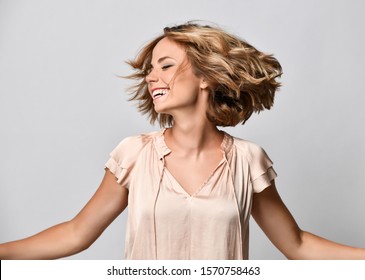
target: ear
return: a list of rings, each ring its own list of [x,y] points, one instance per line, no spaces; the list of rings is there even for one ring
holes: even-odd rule
[[[208,87],[208,83],[205,78],[201,78],[200,83],[200,88],[203,89],[207,89]]]

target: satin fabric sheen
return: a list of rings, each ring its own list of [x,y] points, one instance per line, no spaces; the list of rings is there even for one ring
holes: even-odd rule
[[[233,137],[225,132],[221,146],[222,160],[202,186],[192,196],[187,193],[166,168],[164,159],[171,151],[166,145],[164,139],[164,130],[125,138],[111,153],[110,158],[105,165],[117,178],[118,183],[129,190],[128,201],[128,217],[125,248],[125,259],[248,259],[249,223],[253,194],[263,190],[270,185],[276,174],[272,166],[272,162],[262,148],[251,142]]]

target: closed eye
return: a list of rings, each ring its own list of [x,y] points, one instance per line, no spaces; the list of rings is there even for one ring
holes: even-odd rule
[[[173,66],[174,65],[169,64],[168,65],[164,65],[160,68],[163,70],[165,70]]]

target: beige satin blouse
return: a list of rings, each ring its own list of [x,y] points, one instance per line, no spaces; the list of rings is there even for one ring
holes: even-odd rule
[[[267,187],[276,176],[272,163],[262,148],[251,142],[233,137],[226,133],[221,145],[222,155],[222,160],[208,179],[193,195],[189,195],[179,184],[165,166],[164,157],[171,152],[164,142],[164,130],[160,131],[126,138],[111,152],[110,157],[105,166],[114,174],[121,185],[129,189],[128,206],[128,217],[125,248],[125,259],[248,259],[249,223],[253,193],[260,192]]]

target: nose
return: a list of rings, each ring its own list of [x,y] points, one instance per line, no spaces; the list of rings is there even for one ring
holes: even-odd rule
[[[149,73],[145,78],[145,79],[148,84],[157,82],[158,81],[158,77],[155,71],[152,69]]]

